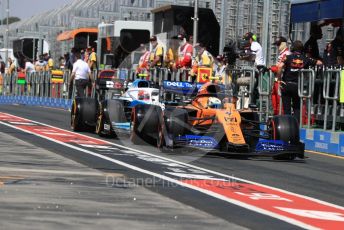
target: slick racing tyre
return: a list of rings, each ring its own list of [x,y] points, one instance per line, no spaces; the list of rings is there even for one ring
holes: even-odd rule
[[[288,115],[283,115],[279,116],[274,116],[271,121],[272,137],[275,140],[281,140],[289,144],[294,144],[296,145],[300,143],[299,128],[297,120],[292,116]],[[287,155],[275,156],[274,159],[281,160],[291,160],[295,159],[296,155],[297,154],[291,154]]]
[[[172,107],[166,107],[164,111],[164,118],[166,129],[168,134],[172,136],[172,138],[183,135],[187,132],[188,128],[188,114],[186,110],[178,108]]]
[[[163,114],[161,113],[160,117],[160,121],[158,127],[157,139],[157,143],[156,145],[158,149],[161,153],[169,153],[173,152],[173,139],[172,142],[172,146],[168,147],[167,145],[166,147],[165,135],[167,134],[166,129],[165,122],[163,118]]]
[[[100,112],[97,118],[96,127],[96,133],[101,137],[106,136],[106,133],[104,131],[105,117],[103,113],[105,112],[101,111]]]
[[[160,152],[164,152],[165,147],[166,145],[165,141],[165,137],[164,133],[165,129],[164,123],[165,122],[160,122],[158,126],[157,141],[157,147]],[[162,121],[162,118],[160,118],[161,120]]]
[[[75,98],[72,104],[71,115],[71,127],[73,131],[83,131],[87,129],[94,130],[96,122],[96,118],[97,104],[95,99],[89,98]]]
[[[101,104],[98,116],[96,129],[96,133],[101,136],[107,136],[111,135],[116,136],[116,134],[112,126],[112,122],[118,123],[125,122],[126,120],[124,112],[124,109],[123,102],[119,100],[106,100]],[[109,130],[104,130],[104,129],[105,124],[109,126]]]
[[[71,126],[72,130],[78,132],[78,131],[82,131],[83,127],[82,125],[82,121],[80,113],[80,104],[77,102],[80,102],[76,99],[74,100],[73,101],[71,111]]]
[[[139,104],[134,107],[132,112],[131,127],[131,131],[130,138],[133,144],[142,144],[146,141],[151,142],[155,142],[158,132],[159,121],[159,117],[161,113],[161,108],[158,106],[146,104]]]
[[[108,114],[105,114],[106,102],[104,102],[100,104],[98,113],[97,117],[96,126],[96,132],[100,137],[104,137],[108,135],[110,134],[104,130],[104,126],[107,122],[108,124],[108,117],[106,115]],[[108,132],[111,132],[111,128],[110,131]]]

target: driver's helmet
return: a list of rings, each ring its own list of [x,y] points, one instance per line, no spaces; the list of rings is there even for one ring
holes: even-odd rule
[[[209,97],[208,100],[208,107],[211,108],[221,108],[221,104],[222,104],[220,99],[216,97]]]

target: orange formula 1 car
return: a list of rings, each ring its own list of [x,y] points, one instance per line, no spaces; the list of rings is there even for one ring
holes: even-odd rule
[[[131,139],[135,144],[139,138],[147,140],[149,138],[155,140],[158,148],[162,150],[175,150],[181,147],[189,147],[202,149],[208,151],[224,152],[231,154],[243,154],[249,156],[271,156],[275,158],[284,159],[304,158],[304,144],[300,142],[298,124],[295,118],[291,116],[275,116],[266,122],[259,122],[258,117],[258,113],[252,105],[250,109],[242,110],[236,110],[234,104],[230,103],[230,98],[226,95],[224,86],[211,83],[201,84],[193,84],[189,82],[178,82],[164,81],[161,87],[160,94],[161,99],[169,93],[173,93],[169,101],[162,101],[166,105],[164,107],[152,105],[137,105],[134,109],[132,120],[132,128]],[[188,96],[194,99],[187,100]]]

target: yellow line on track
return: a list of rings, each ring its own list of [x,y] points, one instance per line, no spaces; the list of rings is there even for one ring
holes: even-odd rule
[[[344,160],[344,156],[339,156],[326,153],[317,152],[315,151],[305,150],[305,152],[306,152],[319,155],[325,156],[333,158],[341,159]]]

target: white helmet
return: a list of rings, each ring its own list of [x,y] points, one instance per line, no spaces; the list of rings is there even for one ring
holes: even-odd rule
[[[208,107],[213,108],[220,108],[222,103],[221,104],[221,100],[216,97],[209,97],[208,100]]]

